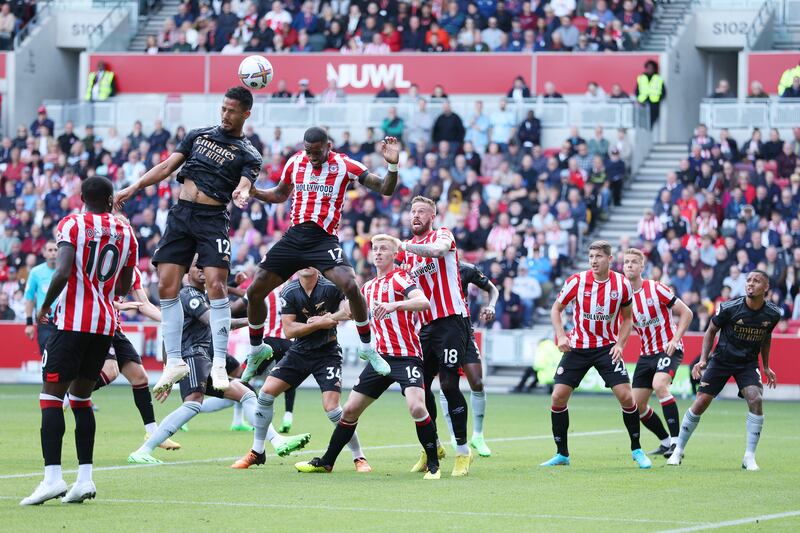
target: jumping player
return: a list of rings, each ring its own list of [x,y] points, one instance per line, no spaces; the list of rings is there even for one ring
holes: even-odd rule
[[[662,455],[668,459],[674,450],[679,432],[679,414],[676,402],[670,391],[672,380],[683,359],[683,346],[681,340],[693,317],[692,311],[666,286],[659,282],[641,278],[645,263],[644,254],[638,249],[632,248],[625,251],[624,256],[623,271],[633,290],[632,307],[634,327],[641,338],[642,350],[632,379],[633,395],[638,407],[641,423],[658,437],[662,443],[649,455]],[[669,434],[658,416],[647,403],[654,390],[658,398],[669,430]],[[678,325],[673,319],[673,315],[678,316]]]
[[[711,320],[704,336],[700,360],[692,369],[693,376],[701,381],[695,401],[683,417],[677,447],[667,462],[671,467],[680,465],[689,439],[699,423],[701,415],[707,410],[715,396],[722,390],[729,378],[734,377],[741,396],[747,401],[748,411],[746,419],[746,449],[741,468],[751,471],[760,470],[754,457],[763,427],[764,417],[762,407],[763,386],[757,358],[760,352],[768,387],[776,388],[777,378],[769,363],[772,331],[782,317],[781,309],[765,299],[770,286],[769,276],[759,269],[749,272],[746,281],[746,295],[721,303]],[[719,342],[709,358],[716,336],[720,332]]]
[[[251,450],[233,464],[231,468],[244,469],[265,463],[264,440],[274,415],[273,409],[275,398],[290,388],[296,388],[312,374],[321,390],[323,407],[329,419],[335,425],[342,419],[342,409],[340,405],[342,353],[337,338],[337,323],[351,318],[343,293],[331,282],[326,279],[314,268],[305,268],[298,273],[298,279],[287,283],[280,296],[281,300],[283,329],[286,337],[295,339],[284,358],[272,368],[258,395],[253,446]],[[358,472],[372,471],[362,452],[357,434],[353,433],[349,443],[353,456],[355,467]]]
[[[392,196],[397,185],[400,142],[395,137],[386,137],[381,143],[381,151],[388,166],[388,174],[383,178],[369,172],[364,165],[332,150],[327,133],[322,128],[312,127],[304,132],[304,150],[296,153],[286,162],[278,185],[263,192],[253,187],[252,196],[266,203],[284,203],[294,190],[291,217],[291,226],[283,237],[269,250],[248,290],[251,349],[248,366],[257,366],[270,355],[268,346],[263,342],[266,312],[265,299],[269,293],[302,268],[314,267],[337,286],[349,300],[351,310],[362,344],[358,352],[361,359],[369,361],[380,374],[387,375],[390,371],[389,365],[376,352],[371,339],[368,311],[365,300],[358,287],[353,269],[350,265],[335,234],[341,215],[345,194],[350,183],[356,180],[366,187],[385,196]]]
[[[91,405],[91,395],[110,347],[117,325],[112,303],[116,293],[126,294],[130,288],[134,267],[138,259],[138,244],[129,225],[111,214],[113,202],[113,184],[105,177],[90,177],[83,181],[80,193],[86,212],[66,216],[58,225],[57,234],[58,249],[54,274],[37,316],[37,323],[46,323],[52,303],[58,298],[55,323],[58,329],[49,340],[42,359],[43,386],[39,401],[42,413],[41,441],[45,467],[45,478],[30,496],[21,501],[20,505],[37,505],[63,495],[63,503],[78,503],[95,497],[96,491],[92,478],[95,420]],[[62,402],[68,390],[75,421],[75,441],[79,465],[77,480],[68,491],[62,476],[61,455],[65,424]]]
[[[412,199],[410,215],[413,239],[402,242],[398,260],[405,267],[431,303],[430,309],[421,313],[422,326],[420,336],[423,352],[424,372],[426,396],[426,406],[433,419],[436,413],[436,401],[430,386],[438,372],[442,392],[446,398],[456,444],[456,458],[452,476],[466,476],[474,457],[467,442],[467,403],[459,387],[459,369],[465,365],[469,339],[469,331],[464,320],[468,313],[462,292],[458,266],[458,255],[453,234],[446,228],[432,229],[436,213],[435,203],[427,198],[418,196]],[[420,458],[412,468],[413,472],[422,471],[426,468],[427,456],[424,449]],[[444,449],[440,447],[439,452],[440,459],[444,456]]]
[[[156,431],[157,427],[152,400],[148,384],[148,376],[139,354],[122,330],[120,311],[135,310],[154,321],[160,322],[161,318],[160,310],[152,304],[142,286],[141,273],[138,268],[134,268],[134,272],[132,286],[129,294],[133,297],[133,301],[125,301],[125,295],[119,295],[115,298],[114,305],[118,327],[114,335],[111,348],[107,356],[94,390],[97,390],[113,382],[121,372],[131,385],[135,404],[145,426],[145,441]],[[166,439],[159,447],[168,450],[176,450],[181,448],[180,444],[170,439]]]
[[[623,420],[630,437],[632,456],[641,468],[650,468],[652,464],[639,445],[640,425],[638,411],[622,356],[624,346],[631,332],[633,323],[631,307],[632,293],[631,285],[622,274],[609,270],[612,254],[611,245],[605,241],[594,241],[589,247],[589,270],[574,274],[567,279],[551,309],[551,318],[557,337],[558,349],[564,353],[554,377],[551,412],[552,430],[557,449],[555,456],[540,466],[557,466],[570,464],[567,440],[569,417],[567,405],[570,397],[590,368],[594,367],[617,398],[622,408]],[[574,329],[567,336],[563,324],[562,313],[570,302],[574,302]]]
[[[483,370],[478,347],[474,334],[472,323],[469,317],[464,317],[465,324],[469,332],[469,337],[463,370],[471,389],[471,408],[473,424],[473,435],[469,442],[470,446],[482,457],[491,457],[491,451],[485,443],[483,429],[486,405],[486,397],[483,384]],[[460,261],[459,266],[462,293],[466,304],[469,283],[488,293],[489,303],[480,310],[480,318],[487,322],[494,320],[496,303],[499,297],[499,292],[492,282],[474,265]],[[446,396],[441,390],[439,398],[453,442],[453,447],[456,447]]]
[[[179,295],[184,313],[184,322],[182,342],[185,360],[191,372],[179,382],[183,404],[162,421],[155,433],[138,449],[128,456],[128,463],[162,463],[152,455],[153,450],[201,411],[205,395],[232,400],[241,403],[246,419],[253,422],[256,405],[256,397],[253,391],[239,381],[232,381],[224,392],[213,389],[210,378],[212,363],[212,337],[209,302],[205,289],[207,282],[202,270],[197,266],[198,257],[190,267],[188,278],[189,284],[182,288]],[[269,427],[270,439],[279,455],[285,455],[304,446],[311,437],[307,434],[285,439],[279,436],[275,430]],[[247,318],[232,319],[231,327],[236,329],[247,326]],[[171,393],[171,387],[155,397],[163,403]],[[236,362],[233,367],[239,367]]]
[[[306,473],[321,472],[331,472],[336,459],[343,448],[353,437],[359,417],[393,383],[399,383],[411,415],[415,422],[419,441],[427,455],[427,472],[423,479],[440,479],[441,475],[438,462],[436,428],[426,409],[423,387],[423,377],[422,350],[418,336],[419,322],[415,314],[430,309],[430,304],[424,294],[414,283],[408,274],[396,267],[394,262],[400,243],[399,239],[383,234],[372,237],[372,249],[377,276],[363,285],[362,290],[373,316],[372,325],[377,341],[377,350],[392,368],[388,376],[379,375],[370,365],[364,368],[344,407],[342,416],[331,437],[329,445],[324,455],[295,465],[298,471]]]
[[[183,277],[192,263],[195,253],[199,255],[198,264],[204,269],[211,308],[210,316],[213,344],[212,387],[224,391],[228,385],[225,363],[231,318],[230,305],[227,295],[227,281],[230,265],[229,217],[226,206],[231,200],[242,209],[248,201],[251,186],[261,169],[261,156],[242,133],[243,125],[249,116],[253,101],[251,92],[241,86],[226,91],[221,108],[221,125],[191,130],[167,159],[154,167],[133,184],[118,193],[116,199],[118,208],[146,187],[156,184],[168,178],[183,164],[177,179],[182,184],[178,203],[170,209],[166,229],[153,258],[158,270],[163,339],[167,357],[165,368],[153,391],[158,396],[191,371],[182,358],[181,336],[184,321],[183,310],[178,297]]]

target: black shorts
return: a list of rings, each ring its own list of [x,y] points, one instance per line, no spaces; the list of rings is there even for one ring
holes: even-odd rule
[[[135,348],[130,341],[119,328],[113,337],[111,348],[105,359],[111,359],[116,360],[120,368],[130,361],[137,364],[142,364],[141,358]]]
[[[273,351],[273,356],[270,360],[264,361],[259,366],[256,371],[255,376],[263,375],[267,372],[270,366],[282,360],[292,345],[292,341],[286,339],[271,337],[264,337],[264,343],[270,346]]]
[[[725,360],[721,360],[717,357],[712,357],[702,375],[700,381],[700,385],[696,391],[717,396],[731,377],[735,379],[737,386],[740,391],[748,386],[754,386],[763,387],[759,367],[757,361],[733,362]]]
[[[296,389],[309,375],[313,376],[322,392],[340,392],[342,384],[341,374],[342,356],[340,351],[317,355],[311,355],[299,352],[293,349],[289,349],[282,361],[274,366],[270,372],[269,376],[282,380]]]
[[[50,336],[43,355],[42,366],[43,381],[53,383],[67,383],[79,378],[97,381],[112,342],[112,336],[80,332],[58,330]]]
[[[422,327],[419,334],[422,348],[425,371],[428,377],[442,371],[457,373],[459,368],[465,364],[469,340],[469,332],[465,322],[460,315],[452,315],[444,318],[437,319]]]
[[[226,374],[230,374],[239,368],[241,365],[237,359],[230,355],[226,355]]]
[[[613,345],[609,345],[604,347],[591,349],[574,349],[564,354],[561,359],[554,378],[554,383],[568,385],[574,389],[578,387],[580,383],[590,368],[594,367],[603,379],[607,388],[611,388],[617,385],[630,382],[627,370],[624,362],[613,363],[611,358],[610,351]]]
[[[404,396],[406,388],[411,387],[424,388],[423,367],[422,360],[417,357],[403,357],[383,356],[392,369],[388,376],[383,376],[377,373],[370,364],[366,365],[352,390],[377,400],[393,383],[398,383]]]
[[[40,355],[44,356],[43,355],[49,339],[57,330],[57,326],[51,321],[47,321],[49,322],[45,324],[37,324],[37,342],[39,347]]]
[[[212,358],[209,354],[197,352],[189,355],[185,355],[183,359],[189,367],[190,371],[179,383],[181,398],[184,399],[190,394],[198,392],[208,396],[223,398],[224,392],[213,388],[210,375],[212,366]]]
[[[169,211],[165,231],[152,258],[152,264],[164,263],[182,265],[188,269],[192,263],[194,255],[198,253],[198,267],[205,266],[230,269],[230,252],[231,254],[229,235],[230,221],[226,206],[213,206],[180,200]]]
[[[468,329],[469,335],[464,363],[465,364],[481,364],[480,354],[473,328],[472,323],[469,317],[464,317],[465,324]]]
[[[640,388],[651,389],[653,380],[656,373],[660,372],[669,374],[673,379],[682,361],[683,352],[677,349],[671,357],[664,352],[652,355],[645,355],[640,357],[637,363],[632,380],[632,384],[633,388]]]
[[[351,266],[341,247],[340,243],[337,237],[328,233],[313,222],[307,222],[291,227],[284,235],[267,253],[264,259],[259,266],[268,272],[275,273],[284,280],[288,279],[299,270],[309,267],[313,267],[323,273],[332,268],[339,266]]]

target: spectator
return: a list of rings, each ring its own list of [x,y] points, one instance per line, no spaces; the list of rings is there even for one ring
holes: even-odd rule
[[[481,32],[481,40],[488,46],[491,51],[499,47],[501,43],[501,36],[503,35],[503,31],[498,28],[498,21],[496,17],[493,16],[488,18],[488,27]]]
[[[388,44],[385,43],[381,34],[379,33],[375,33],[371,35],[371,40],[364,48],[363,53],[367,55],[385,55],[390,53],[391,51]]]
[[[49,134],[55,132],[55,128],[53,120],[48,117],[46,107],[42,104],[37,111],[37,118],[31,124],[30,131],[33,136],[40,136],[40,127],[46,127]]]
[[[782,178],[788,178],[796,171],[798,160],[798,156],[793,151],[793,146],[789,141],[783,143],[783,148],[781,153],[776,158],[778,176]]]
[[[314,4],[310,1],[305,1],[302,5],[300,12],[295,15],[291,23],[292,28],[299,32],[304,29],[309,34],[317,32],[318,23],[318,19],[314,12]]]
[[[614,13],[609,9],[606,0],[597,0],[595,7],[595,9],[590,13],[597,18],[598,22],[604,26],[608,26],[612,21],[616,19]]]
[[[345,35],[342,29],[341,23],[337,20],[332,20],[329,30],[325,32],[325,42],[324,47],[327,49],[331,49],[340,50],[345,44]]]
[[[517,130],[517,136],[520,143],[523,147],[529,151],[540,144],[541,140],[541,122],[535,115],[534,110],[528,110],[526,117],[518,127]]]
[[[293,21],[290,13],[284,9],[283,1],[277,0],[271,3],[271,9],[264,17],[269,27],[277,33],[281,31],[284,26],[291,26]],[[230,15],[237,16],[231,12],[229,2],[223,3],[222,12],[220,18],[221,20],[226,13],[226,5],[228,6],[227,11]]]
[[[156,119],[154,123],[154,129],[148,140],[152,152],[163,152],[166,148],[167,142],[171,136],[170,132],[163,127],[163,123],[160,119]]]
[[[499,109],[490,115],[489,119],[490,125],[490,141],[496,143],[502,152],[507,151],[509,141],[514,137],[514,129],[516,124],[514,112],[508,109],[506,97],[501,97],[499,104]]]
[[[518,329],[522,327],[523,321],[523,311],[521,297],[513,291],[514,281],[513,277],[505,277],[502,282],[502,289],[497,303],[498,307],[498,319],[500,326],[504,329]]]
[[[301,78],[298,83],[298,92],[292,97],[294,101],[303,106],[307,101],[313,101],[314,97],[313,93],[309,90],[309,80],[305,78]]]
[[[381,127],[385,136],[391,136],[403,141],[404,124],[403,119],[398,116],[396,107],[393,106],[388,109],[388,116],[383,119]]]
[[[340,103],[345,101],[346,96],[343,88],[337,86],[337,82],[335,78],[329,78],[327,88],[320,94],[320,103]]]
[[[522,327],[531,327],[533,324],[534,305],[537,300],[542,297],[542,289],[540,283],[533,274],[529,270],[528,261],[520,261],[516,275],[513,278],[512,291],[519,296],[523,311],[522,322]]]
[[[490,118],[483,113],[483,102],[480,100],[475,100],[475,110],[469,119],[469,124],[465,136],[465,141],[471,142],[475,149],[482,153],[485,151],[489,143],[489,139],[488,134],[491,127],[491,123]]]
[[[782,74],[778,84],[777,93],[779,95],[783,95],[785,90],[790,87],[793,83],[795,77],[800,77],[800,62],[798,62],[797,66],[791,67],[785,70]]]
[[[584,96],[584,100],[588,103],[603,103],[607,100],[607,96],[605,92],[596,82],[590,81],[587,85],[587,90]]]
[[[447,6],[447,12],[441,16],[441,26],[452,38],[456,37],[465,23],[466,17],[460,8],[458,2],[451,0]]]
[[[376,94],[376,99],[399,99],[399,92],[395,89],[394,84],[391,80],[387,80],[384,85],[382,89]]]
[[[724,79],[720,79],[717,86],[711,95],[709,95],[709,98],[718,99],[732,99],[736,97],[732,92],[728,80],[723,78]]]
[[[0,320],[5,321],[13,321],[17,320],[17,316],[14,310],[9,307],[9,297],[8,293],[4,291],[5,292],[0,292]],[[3,5],[4,10],[7,10],[8,4]],[[2,19],[2,12],[0,12],[0,22]],[[14,268],[14,273],[16,273],[16,269]]]
[[[596,126],[594,130],[594,137],[588,141],[587,148],[590,156],[598,156],[605,157],[609,152],[610,144],[604,137],[604,131],[602,126]]]
[[[563,95],[557,92],[555,84],[549,81],[544,83],[544,88],[545,91],[542,98],[546,99],[559,100],[563,99]]]
[[[559,36],[564,48],[571,50],[577,45],[580,34],[580,31],[572,23],[572,18],[568,15],[560,16],[560,26],[553,32],[552,37]]]
[[[781,94],[781,98],[800,98],[800,76],[795,76],[792,80],[791,85],[784,90]]]
[[[611,93],[609,95],[610,99],[618,100],[622,100],[622,99],[626,100],[630,98],[628,94],[622,90],[622,87],[617,82],[612,85]]]
[[[449,141],[453,152],[457,151],[460,144],[464,141],[465,133],[465,129],[460,116],[453,112],[451,107],[449,101],[445,99],[442,105],[442,113],[436,118],[432,128],[432,138],[433,142],[438,144],[441,140]]]
[[[512,88],[508,92],[507,97],[512,100],[519,103],[526,99],[529,99],[531,96],[531,92],[522,76],[517,76],[514,80]]]
[[[762,157],[767,160],[775,160],[782,151],[784,142],[780,138],[780,134],[777,128],[770,129],[769,141],[765,142],[761,151]]]
[[[420,24],[420,20],[418,16],[411,16],[408,20],[408,27],[402,33],[402,50],[419,51],[425,46],[425,30],[423,30]]]
[[[751,88],[748,98],[755,98],[760,99],[769,98],[769,95],[763,90],[763,86],[760,81],[754,80],[751,84],[750,88]]]
[[[96,70],[89,73],[87,82],[87,86],[84,98],[87,101],[104,101],[116,94],[116,86],[115,73],[107,68],[105,61],[99,61]]]
[[[178,7],[178,12],[172,17],[176,28],[180,28],[185,22],[189,22],[190,24],[194,22],[194,16],[191,11],[190,5],[186,3],[181,3]]]
[[[552,10],[554,16],[560,18],[567,16],[572,16],[576,8],[576,0],[552,0],[549,4]]]
[[[278,80],[277,91],[272,94],[272,98],[284,99],[288,99],[292,97],[292,94],[288,90],[286,81],[283,79]]]
[[[626,168],[625,163],[621,160],[619,150],[615,147],[611,149],[608,160],[605,163],[605,168],[609,183],[612,197],[615,206],[621,206],[622,190],[626,174]]]
[[[15,15],[11,11],[11,7],[9,2],[4,2],[0,8],[0,50],[11,50],[13,46],[13,39],[16,28],[17,20]]]

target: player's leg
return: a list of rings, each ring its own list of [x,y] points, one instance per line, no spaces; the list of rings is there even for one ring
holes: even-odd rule
[[[340,404],[340,391],[332,390],[322,390],[322,404],[325,412],[331,423],[338,427],[343,417],[344,412]],[[353,431],[347,443],[346,443],[351,452],[355,467],[358,472],[370,472],[371,468],[366,459],[361,447],[358,435],[355,431],[355,425],[353,425]]]
[[[185,265],[161,262],[157,264],[159,294],[161,315],[161,331],[167,359],[161,377],[153,388],[154,394],[158,395],[169,389],[189,373],[189,368],[182,358],[182,334],[184,319],[183,307],[180,301],[179,294],[182,283],[182,279],[187,270]]]
[[[568,435],[569,421],[568,403],[574,388],[574,387],[565,383],[555,383],[553,387],[553,391],[551,395],[551,424],[553,437],[557,448],[557,452],[555,456],[539,466],[553,466],[570,465],[567,433]]]
[[[229,381],[226,369],[226,361],[231,319],[230,303],[227,292],[227,282],[229,271],[228,267],[208,266],[204,265],[203,269],[206,279],[206,288],[210,302],[210,309],[209,324],[211,328],[213,350],[212,371],[211,375],[214,388],[220,390],[225,390],[228,386]]]
[[[471,391],[470,405],[472,414],[473,430],[472,436],[470,440],[470,446],[476,450],[480,456],[485,457],[491,456],[491,451],[486,444],[483,431],[486,406],[486,395],[483,383],[483,368],[479,358],[477,362],[472,362],[468,355],[468,361],[463,367],[463,371],[468,381]],[[474,345],[474,341],[470,340],[468,344],[468,354],[471,350],[469,345]]]
[[[108,385],[116,380],[120,372],[119,365],[113,354],[111,355],[104,361],[104,363],[97,381],[93,390],[97,390]]]
[[[128,381],[131,385],[134,402],[138,410],[144,426],[146,434],[145,439],[149,438],[158,428],[154,412],[152,397],[148,385],[148,375],[142,364],[134,361],[127,361],[123,360],[122,366],[120,370],[122,374]],[[168,437],[158,446],[166,450],[178,450],[182,446]]]
[[[282,284],[284,280],[291,275],[288,271],[284,274],[265,269],[270,265],[271,256],[277,247],[280,254],[281,242],[278,242],[268,254],[257,270],[252,283],[247,289],[248,303],[247,318],[248,316],[250,343],[251,347],[247,360],[247,367],[243,375],[246,381],[251,378],[251,372],[255,372],[263,362],[272,357],[272,348],[264,342],[264,325],[267,314],[266,297],[276,288]]]
[[[345,295],[348,300],[354,321],[361,343],[358,354],[361,359],[369,362],[380,375],[388,375],[391,371],[390,366],[386,360],[378,354],[373,345],[369,322],[369,312],[366,301],[357,284],[354,269],[349,265],[338,265],[323,271],[323,275],[335,284]],[[340,255],[342,248],[337,248]]]
[[[747,403],[748,409],[746,420],[746,448],[742,464],[742,468],[750,471],[760,470],[755,460],[756,449],[762,432],[764,420],[762,401],[763,387],[758,385],[748,385],[744,387],[740,391]]]
[[[640,431],[641,425],[639,411],[633,395],[631,386],[628,382],[626,377],[626,382],[617,384],[612,386],[612,391],[619,402],[622,409],[622,415],[624,424],[628,432],[630,440],[630,444],[633,460],[636,461],[640,468],[651,468],[652,462],[641,449],[640,440]]]
[[[658,437],[660,441],[659,447],[648,454],[650,455],[662,455],[670,451],[669,437],[661,420],[648,403],[653,391],[657,362],[660,356],[641,356],[635,368],[632,382],[633,398],[639,410],[640,423]]]
[[[680,417],[678,407],[676,402],[670,391],[670,387],[672,383],[674,375],[678,371],[684,355],[681,350],[676,350],[671,357],[663,353],[658,359],[656,370],[653,380],[653,389],[661,405],[665,421],[669,430],[671,441],[670,451],[664,454],[668,458],[676,446],[676,444],[680,429]]]
[[[424,479],[439,479],[441,475],[439,467],[439,460],[437,450],[437,434],[436,427],[429,414],[425,405],[425,397],[424,390],[417,386],[406,386],[404,393],[407,405],[411,416],[415,423],[418,440],[422,446],[426,456],[426,466],[427,472]]]

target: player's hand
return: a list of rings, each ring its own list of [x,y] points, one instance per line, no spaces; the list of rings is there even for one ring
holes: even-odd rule
[[[701,377],[703,372],[707,366],[707,362],[700,360],[692,369],[691,375],[695,380],[699,380]]]
[[[31,340],[35,339],[34,338],[35,332],[35,329],[33,325],[26,325],[25,330],[25,336]]]
[[[117,308],[121,311],[127,311],[134,310],[138,311],[144,304],[141,302],[131,301],[128,301],[117,304]]]
[[[480,319],[487,323],[493,321],[496,315],[496,311],[495,307],[487,305],[480,310],[479,317]]]
[[[392,164],[397,164],[399,160],[399,154],[401,145],[396,137],[386,136],[381,143],[381,153],[387,163]]]
[[[240,272],[235,275],[234,280],[238,287],[238,285],[240,285],[245,282],[248,278],[247,274],[244,272]]]
[[[250,197],[250,191],[249,187],[245,188],[238,188],[233,191],[232,197],[234,205],[240,209],[244,209],[245,208]]]
[[[676,350],[677,350],[677,346],[678,342],[674,338],[668,342],[665,348],[665,352],[668,356],[672,357]]]
[[[768,367],[764,367],[763,370],[764,375],[767,377],[767,384],[769,388],[776,388],[777,382],[777,378],[775,373],[772,369]]]
[[[377,304],[373,309],[373,318],[376,320],[381,320],[390,314],[397,310],[397,302],[386,302]]]
[[[613,363],[617,363],[623,360],[623,348],[620,344],[615,344],[610,351],[611,358]]]
[[[137,190],[133,185],[126,187],[117,193],[114,198],[114,206],[116,210],[122,211],[124,204],[136,194]]]
[[[49,309],[42,307],[38,312],[36,318],[36,322],[42,324],[47,324],[49,321]]]
[[[169,387],[164,390],[156,395],[155,394],[155,398],[158,402],[163,404],[168,398],[172,390],[172,387]]]
[[[557,338],[557,346],[560,351],[565,353],[569,351],[570,348],[569,343],[569,338],[565,335],[559,335]]]

